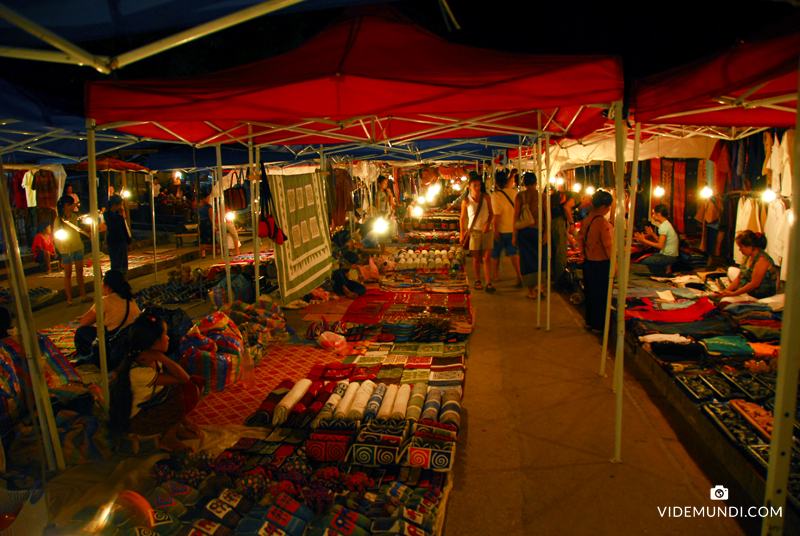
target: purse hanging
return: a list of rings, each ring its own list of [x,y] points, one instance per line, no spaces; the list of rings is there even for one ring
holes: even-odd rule
[[[264,164],[262,162],[261,199],[261,211],[259,225],[259,237],[272,239],[277,245],[281,245],[288,239],[287,235],[283,232],[277,219],[273,216],[276,212],[273,198],[270,187],[269,181]]]
[[[223,191],[226,207],[232,210],[244,210],[247,206],[247,201],[246,192],[242,182],[242,174],[241,170],[237,170],[232,173],[237,182],[236,184]]]

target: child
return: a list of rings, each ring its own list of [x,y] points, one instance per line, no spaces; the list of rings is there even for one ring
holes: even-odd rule
[[[123,200],[119,195],[112,195],[109,200],[109,208],[104,215],[105,222],[107,231],[106,238],[108,253],[110,260],[110,270],[117,270],[127,277],[128,267],[128,256],[127,252],[131,241],[124,215]]]
[[[116,377],[110,388],[110,410],[109,429],[116,435],[131,433],[142,435],[161,433],[160,448],[167,451],[192,450],[178,438],[178,433],[185,439],[199,439],[203,434],[187,415],[193,410],[205,385],[205,379],[198,376],[189,376],[181,366],[165,355],[169,343],[166,322],[150,314],[140,314],[131,326],[129,335],[130,345],[128,352],[116,372]]]
[[[39,232],[34,239],[32,249],[35,261],[45,268],[47,274],[51,274],[51,259],[55,258],[56,254],[54,248],[50,224],[46,222],[39,223]]]
[[[86,295],[83,272],[84,248],[80,234],[89,235],[79,227],[76,210],[77,206],[70,195],[65,194],[58,201],[57,205],[59,214],[58,225],[65,231],[66,235],[58,244],[58,249],[61,256],[61,263],[65,272],[65,291],[68,305],[73,306],[71,278],[73,263],[76,270],[76,278],[82,302],[93,301]]]

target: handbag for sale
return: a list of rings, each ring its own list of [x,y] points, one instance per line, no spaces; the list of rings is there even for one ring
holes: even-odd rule
[[[262,164],[261,199],[261,213],[259,216],[259,237],[272,239],[277,245],[281,245],[286,241],[288,237],[282,230],[278,221],[273,215],[276,212],[267,174],[263,162]]]
[[[243,171],[234,171],[232,179],[235,178],[238,183],[223,191],[226,207],[231,210],[244,210],[247,206],[247,198],[245,189],[242,183]]]

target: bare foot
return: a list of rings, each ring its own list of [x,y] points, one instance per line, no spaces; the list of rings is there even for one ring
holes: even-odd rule
[[[181,423],[181,427],[177,431],[178,435],[185,439],[201,439],[204,435],[197,425],[187,418]]]
[[[359,298],[357,294],[344,287],[343,289],[345,296],[349,299],[355,299]]]

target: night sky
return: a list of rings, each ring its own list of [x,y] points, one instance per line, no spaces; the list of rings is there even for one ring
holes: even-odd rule
[[[669,1],[630,4],[623,2],[578,2],[569,0],[514,2],[499,0],[480,3],[448,0],[461,29],[449,31],[436,0],[411,0],[392,3],[405,14],[435,33],[451,41],[483,48],[534,54],[612,54],[622,56],[626,82],[676,67],[742,41],[800,29],[800,9],[780,0]],[[291,50],[313,35],[345,10],[338,9],[267,16],[245,23],[134,64],[112,74],[117,79],[158,78],[203,74],[250,63]],[[103,80],[109,78],[86,67],[46,64],[46,77],[41,62],[0,59],[3,76],[72,113],[83,115],[83,83],[89,80]],[[106,55],[118,54],[172,33],[121,37],[98,42],[80,43],[92,53]]]

